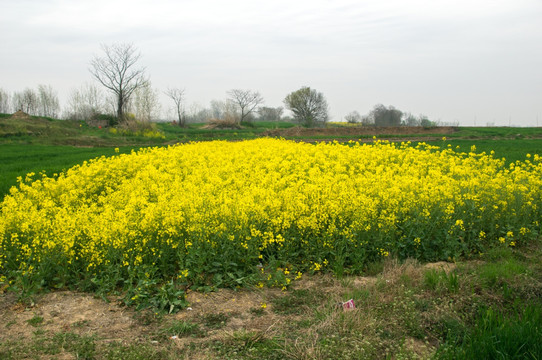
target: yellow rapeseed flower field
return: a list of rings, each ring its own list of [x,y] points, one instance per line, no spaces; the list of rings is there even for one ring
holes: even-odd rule
[[[260,139],[240,142],[215,141],[146,149],[131,154],[95,159],[70,169],[54,178],[29,174],[2,202],[0,222],[0,275],[5,279],[34,278],[51,287],[84,281],[98,288],[107,278],[111,287],[145,280],[159,284],[169,280],[192,284],[228,286],[265,281],[269,275],[276,284],[277,275],[270,276],[267,266],[289,269],[278,286],[285,286],[298,272],[328,270],[360,273],[368,262],[387,256],[414,257],[423,260],[447,260],[479,253],[489,246],[516,246],[538,234],[542,202],[542,166],[538,157],[505,167],[504,161],[485,154],[455,152],[450,148],[441,149],[424,145],[382,143],[310,144],[274,139]]]

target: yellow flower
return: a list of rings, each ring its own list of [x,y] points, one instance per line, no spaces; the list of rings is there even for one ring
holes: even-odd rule
[[[182,271],[181,272],[178,276],[179,279],[182,279],[188,277],[189,271],[190,270],[186,269]]]
[[[457,227],[464,231],[465,229],[463,220],[459,219],[457,221],[456,219],[455,226]]]
[[[90,160],[51,177],[31,173],[18,179],[18,183],[0,202],[0,267],[7,278],[16,273],[36,275],[47,261],[61,261],[73,273],[88,272],[89,277],[99,278],[117,267],[137,282],[142,278],[161,284],[165,279],[207,276],[193,273],[190,263],[219,254],[228,254],[226,259],[217,259],[217,263],[236,263],[239,269],[249,269],[255,257],[266,267],[264,253],[289,268],[282,270],[285,276],[298,279],[302,273],[293,274],[292,269],[307,268],[315,272],[334,266],[333,260],[323,259],[328,254],[343,252],[353,262],[359,253],[375,253],[384,258],[403,246],[423,257],[426,250],[420,243],[436,241],[431,234],[441,233],[462,241],[472,250],[491,233],[510,230],[497,240],[512,247],[519,235],[524,242],[539,226],[537,215],[542,207],[542,166],[539,155],[532,154],[533,161],[517,162],[510,166],[491,155],[447,147],[442,149],[426,144],[396,144],[383,141],[311,144],[275,139],[264,138],[242,142],[213,141],[143,149],[127,154]],[[262,279],[275,280],[261,267]],[[273,286],[287,285],[286,280],[280,279]],[[141,136],[162,136],[151,131]],[[299,264],[288,264],[294,258],[299,258]],[[441,247],[449,244],[442,238]]]

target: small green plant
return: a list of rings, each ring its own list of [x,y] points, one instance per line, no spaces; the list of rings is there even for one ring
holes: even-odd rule
[[[185,297],[185,291],[181,289],[176,281],[171,280],[161,285],[158,285],[156,280],[144,278],[138,281],[137,286],[131,287],[125,296],[124,301],[127,305],[135,305],[138,310],[150,308],[163,312],[171,313],[176,312],[187,306],[188,304]]]
[[[54,335],[52,341],[51,348],[57,347],[57,349],[63,349],[68,352],[72,353],[76,359],[95,359],[96,348],[95,339],[93,336],[81,336],[77,334],[69,332],[62,332]]]
[[[148,326],[155,323],[160,322],[163,318],[165,314],[162,312],[158,312],[153,309],[144,309],[146,310],[142,310],[135,312],[134,317],[135,320],[140,324],[144,326]]]
[[[272,300],[273,308],[273,312],[284,315],[289,314],[299,313],[303,308],[313,306],[317,303],[320,303],[322,294],[316,289],[295,289],[283,296],[277,297]]]
[[[254,359],[262,359],[279,360],[285,358],[281,347],[278,342],[273,339],[267,337],[265,332],[257,331],[258,332],[241,330],[232,332],[223,342],[215,342],[214,347],[215,351],[219,354],[219,358]]]
[[[228,320],[228,315],[227,315],[223,313],[218,313],[214,314],[212,313],[203,316],[203,323],[207,328],[216,329],[221,328],[225,326]]]
[[[425,287],[429,290],[437,292],[442,292],[447,291],[451,293],[457,293],[459,289],[459,277],[456,271],[452,271],[448,273],[443,270],[438,271],[434,269],[431,269],[424,272],[424,276],[423,280]]]
[[[350,299],[353,299],[355,303],[360,302],[366,301],[370,296],[370,291],[364,288],[356,288],[344,294],[343,299],[346,301]]]
[[[256,316],[263,316],[265,313],[266,312],[264,308],[263,307],[260,307],[256,308],[252,308],[250,309],[250,313]]]
[[[8,328],[16,324],[17,322],[14,320],[12,320],[8,322],[5,326],[7,328]]]
[[[89,325],[90,321],[88,320],[81,320],[72,324],[73,327],[76,328],[80,328]]]
[[[366,266],[364,270],[365,275],[370,276],[374,276],[380,274],[384,269],[384,262],[379,260],[367,263]]]
[[[104,353],[103,358],[105,359],[140,360],[154,360],[165,359],[169,358],[165,350],[158,350],[150,345],[144,344],[136,344],[126,345],[116,342],[112,342],[114,343],[107,344],[103,351]]]
[[[168,326],[160,330],[160,334],[169,337],[173,336],[182,337],[186,337],[190,336],[195,337],[199,337],[204,335],[204,332],[200,328],[198,324],[193,323],[186,321],[180,320],[182,321],[174,321]]]
[[[490,288],[500,288],[507,281],[520,274],[525,273],[526,269],[526,266],[520,262],[512,258],[509,258],[496,263],[488,263],[481,266],[478,270],[478,274],[484,285]]]
[[[432,269],[431,270],[425,271],[424,274],[423,282],[425,287],[429,290],[436,291],[438,288],[440,282],[440,278],[439,274],[436,270]]]
[[[43,323],[44,319],[44,318],[38,315],[33,315],[35,316],[30,319],[26,321],[31,325],[35,327]]]
[[[447,290],[451,293],[457,293],[459,289],[459,277],[456,271],[453,271],[447,274],[445,272],[445,283]]]

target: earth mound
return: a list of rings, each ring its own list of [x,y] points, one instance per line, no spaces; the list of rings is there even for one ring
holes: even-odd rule
[[[26,113],[21,110],[16,111],[11,117],[13,119],[30,119],[30,115]]]

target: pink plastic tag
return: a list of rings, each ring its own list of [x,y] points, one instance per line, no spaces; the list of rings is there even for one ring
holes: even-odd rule
[[[354,305],[353,299],[351,299],[347,301],[342,303],[343,310],[350,310],[355,308],[355,303]]]

